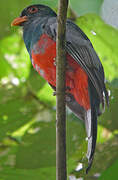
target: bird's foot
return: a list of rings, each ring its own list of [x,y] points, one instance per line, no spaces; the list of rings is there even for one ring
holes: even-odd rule
[[[69,95],[68,94],[71,89],[68,85],[66,88],[65,95]],[[53,96],[56,96],[57,94],[57,92],[55,90],[53,93]]]
[[[57,95],[55,90],[53,93],[53,96],[56,96]]]

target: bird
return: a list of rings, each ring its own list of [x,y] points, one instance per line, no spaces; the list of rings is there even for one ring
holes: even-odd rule
[[[88,160],[88,165],[86,169],[86,174],[90,170],[93,160],[96,146],[97,132],[97,120],[98,116],[102,114],[105,109],[105,105],[109,106],[109,97],[108,92],[105,85],[105,79],[104,70],[100,60],[91,42],[87,36],[74,22],[67,18],[66,25],[66,41],[65,45],[66,53],[66,90],[66,104],[77,117],[84,122],[86,131],[88,144],[87,151],[86,155]],[[57,25],[58,23],[57,18],[57,14],[49,7],[45,5],[41,4],[35,4],[27,7],[21,12],[20,16],[14,19],[11,24],[13,26],[21,26],[23,29],[23,37],[25,45],[30,57],[32,64],[34,68],[49,84],[56,91],[56,47]]]

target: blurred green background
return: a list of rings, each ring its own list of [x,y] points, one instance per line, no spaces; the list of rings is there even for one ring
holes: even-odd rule
[[[11,28],[10,24],[13,19],[19,15],[23,8],[33,3],[40,3],[48,5],[57,11],[57,0],[1,0],[0,19],[0,180],[56,180],[55,167],[55,138],[55,106],[56,100],[54,96],[52,96],[53,91],[49,86],[35,71],[32,67],[30,61],[29,56],[25,48],[22,38],[22,30],[18,28]],[[106,109],[105,113],[98,119],[98,138],[95,156],[92,168],[88,175],[85,175],[85,167],[87,163],[85,158],[86,154],[87,144],[85,140],[86,136],[85,129],[83,123],[79,120],[67,109],[67,146],[68,180],[89,180],[93,179],[108,180],[117,180],[118,178],[117,172],[118,166],[118,30],[111,26],[106,24],[102,19],[102,12],[106,12],[102,4],[107,3],[106,10],[110,4],[105,2],[108,0],[70,0],[70,3],[68,15],[87,34],[100,58],[104,67],[106,78],[106,84],[110,92],[110,107]],[[79,171],[82,165],[84,168]]]

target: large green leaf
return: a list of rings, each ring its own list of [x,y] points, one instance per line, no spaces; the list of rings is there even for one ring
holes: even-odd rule
[[[58,0],[32,0],[32,4],[41,4],[46,5],[52,8],[53,8],[57,7],[58,3]]]
[[[4,77],[9,75],[9,79],[11,75],[11,77],[16,77],[20,79],[22,82],[22,80],[27,78],[30,70],[30,65],[29,56],[24,47],[24,44],[19,33],[15,34],[11,35],[13,36],[9,36],[3,39],[0,43],[0,48],[1,46],[0,53],[1,58],[0,63],[0,78]]]
[[[5,87],[0,89],[0,140],[1,140],[12,133],[14,131],[15,131],[28,122],[31,121],[34,116],[40,107],[40,103],[38,108],[34,98],[30,94],[26,92],[24,88],[18,88],[14,87],[13,89],[13,85],[10,84],[8,85],[10,89],[5,88]],[[2,128],[3,127],[5,128]]]
[[[103,0],[70,0],[70,5],[76,14],[80,16],[81,15],[83,15],[87,13],[94,13],[99,14],[100,10]]]
[[[50,167],[48,168],[44,168],[32,170],[31,169],[29,170],[24,169],[8,168],[4,168],[2,172],[0,174],[0,180],[22,180],[20,179],[25,180],[40,180],[41,178],[41,180],[45,179],[43,180],[50,178],[51,180],[55,180],[56,175],[55,170],[55,168],[54,167]]]
[[[118,170],[118,160],[116,160],[107,170],[103,172],[101,178],[100,176],[99,180],[112,180],[110,179],[114,180],[117,180],[118,176],[117,172]]]
[[[12,28],[11,30],[11,23],[15,17],[18,17],[23,9],[27,6],[30,5],[32,0],[12,0],[12,4],[11,1],[7,0],[2,0],[1,3],[1,7],[2,7],[0,11],[0,25],[1,23],[0,28],[0,39],[5,36],[9,34],[14,33],[14,29]]]

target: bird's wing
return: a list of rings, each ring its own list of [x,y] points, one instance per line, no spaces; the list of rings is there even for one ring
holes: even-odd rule
[[[90,41],[88,38],[81,29],[70,20],[67,20],[66,31],[66,49],[67,51],[74,59],[85,71],[93,84],[100,98],[100,101],[103,105],[103,110],[104,108],[104,96],[106,99],[107,105],[109,104],[109,100],[107,91],[105,86],[104,71],[101,63]],[[56,36],[57,26],[56,18],[51,18],[47,24],[47,28],[45,28],[47,32],[47,34],[51,36],[54,40],[56,40]]]
[[[107,104],[109,103],[107,89],[106,91],[104,76],[104,71],[101,63],[90,41],[89,40],[81,30],[80,28],[70,21],[68,21],[67,24],[67,30],[66,37],[67,41],[66,46],[67,52],[74,58],[77,63],[81,65],[81,66],[86,72],[88,76],[92,82],[100,98],[100,101],[103,105],[104,108],[104,97],[105,96]],[[102,95],[104,94],[104,96]]]

